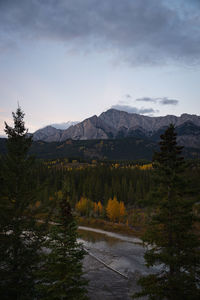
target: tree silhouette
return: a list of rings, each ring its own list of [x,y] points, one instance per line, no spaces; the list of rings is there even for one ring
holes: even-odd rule
[[[187,183],[184,179],[184,173],[185,166],[183,157],[181,155],[182,147],[177,146],[175,128],[171,124],[162,136],[161,134],[160,148],[160,152],[155,153],[153,165],[157,186],[157,190],[154,195],[155,212],[150,222],[145,236],[144,241],[148,247],[144,257],[148,266],[161,265],[157,273],[142,277],[138,282],[142,287],[142,291],[133,296],[134,299],[144,296],[148,296],[152,300],[170,299],[171,300],[195,300],[200,299],[200,256],[199,251],[200,243],[199,239],[194,233],[194,227],[196,218],[193,212],[193,205],[195,201],[185,195]]]
[[[59,203],[56,220],[56,225],[52,225],[47,239],[44,245],[47,249],[46,253],[44,256],[44,263],[41,265],[40,278],[38,282],[39,299],[42,300],[78,300],[76,299],[84,300],[88,299],[86,294],[87,294],[86,286],[88,281],[83,278],[82,262],[85,252],[81,244],[77,242],[77,225],[72,214],[70,205],[68,201],[60,191],[56,196]]]
[[[35,213],[33,209],[37,200],[36,195],[36,187],[33,174],[34,164],[34,159],[28,155],[32,140],[31,136],[28,136],[24,121],[24,114],[19,106],[14,114],[13,112],[14,127],[11,127],[5,122],[5,131],[8,137],[7,144],[7,154],[3,162],[3,180],[0,195],[1,197],[0,206],[0,291],[1,299],[33,299],[35,295],[35,274],[40,258],[39,254],[41,245],[42,235],[41,226],[35,222]]]

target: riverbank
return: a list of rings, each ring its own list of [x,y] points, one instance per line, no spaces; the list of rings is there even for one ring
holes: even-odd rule
[[[132,227],[128,225],[120,223],[114,223],[100,219],[94,218],[78,217],[77,220],[79,226],[83,226],[90,227],[103,230],[117,233],[122,234],[129,235],[129,236],[141,238],[143,235],[145,231],[145,226],[138,226]]]
[[[102,298],[107,300],[130,300],[132,299],[131,295],[140,290],[140,286],[138,286],[137,282],[140,277],[145,274],[149,274],[152,270],[148,269],[145,264],[144,257],[144,252],[145,250],[139,238],[129,236],[122,234],[105,231],[88,227],[79,226],[80,241],[86,250],[86,254],[83,263],[83,267],[85,274],[85,278],[89,280],[88,291],[89,300],[101,300]]]
[[[113,232],[120,234],[129,235],[127,236],[142,238],[145,232],[146,228],[144,224],[143,225],[131,226],[126,224],[120,223],[115,223],[107,221],[102,219],[95,218],[79,217],[81,216],[77,217],[76,218],[78,226],[82,226],[89,227],[106,231]],[[44,214],[37,214],[37,219],[41,221],[46,219],[48,215]],[[53,219],[50,220],[54,221]]]

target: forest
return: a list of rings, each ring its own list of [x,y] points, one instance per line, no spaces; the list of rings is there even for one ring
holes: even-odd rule
[[[109,220],[106,210],[109,200],[114,198],[125,205],[126,211],[125,217],[120,219],[122,223],[134,224],[136,219],[136,212],[143,217],[145,211],[151,208],[153,199],[152,193],[157,185],[154,179],[154,174],[151,163],[144,163],[143,161],[113,162],[98,162],[95,160],[91,163],[81,163],[76,160],[70,162],[66,159],[56,159],[58,160],[39,161],[36,178],[38,175],[37,181],[39,186],[44,186],[38,197],[38,202],[45,210],[52,202],[56,193],[63,190],[68,184],[70,203],[73,209],[81,216],[99,218]],[[197,160],[187,160],[186,165],[185,174],[184,175],[188,183],[188,188],[187,195],[193,198],[200,194],[200,162]],[[81,212],[77,205],[81,199],[85,199],[85,207]],[[101,213],[96,213],[94,205],[98,204],[102,206]]]
[[[94,227],[109,224],[109,229],[119,230],[116,224],[124,225],[125,233],[137,234],[148,246],[145,255],[146,265],[150,266],[158,264],[163,265],[163,271],[140,278],[138,282],[142,289],[140,293],[136,293],[132,296],[136,298],[149,295],[150,299],[191,299],[198,300],[200,295],[199,284],[200,256],[199,251],[200,244],[199,235],[200,195],[200,160],[185,160],[182,154],[182,148],[176,144],[176,133],[172,124],[161,137],[160,152],[156,151],[152,162],[143,160],[135,161],[119,161],[84,160],[65,158],[49,160],[37,159],[29,152],[32,142],[32,137],[28,135],[25,127],[23,110],[19,107],[13,115],[14,128],[5,123],[5,131],[8,136],[7,145],[7,154],[0,156],[0,186],[0,289],[1,299],[35,299],[39,300],[56,299],[76,300],[87,299],[87,283],[82,268],[82,261],[86,253],[82,244],[77,241],[78,236],[77,225],[85,223]],[[185,287],[181,288],[184,280]]]

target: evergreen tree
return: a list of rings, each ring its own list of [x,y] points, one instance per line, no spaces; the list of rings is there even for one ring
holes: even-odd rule
[[[158,273],[142,277],[138,282],[142,287],[142,291],[133,295],[133,299],[148,295],[150,300],[159,300],[163,299],[178,300],[195,300],[200,299],[200,254],[199,252],[200,242],[198,238],[195,234],[195,224],[196,218],[193,212],[193,208],[194,200],[186,196],[186,183],[183,179],[184,177],[183,173],[185,164],[181,155],[182,147],[177,146],[175,129],[171,124],[162,136],[161,134],[160,148],[160,152],[155,153],[154,162],[153,166],[155,171],[157,184],[157,191],[154,195],[155,210],[147,230],[144,240],[148,247],[144,257],[148,267],[158,265],[160,266]]]
[[[87,281],[83,277],[82,262],[85,252],[81,244],[77,242],[77,226],[71,211],[71,208],[68,200],[63,196],[62,192],[57,192],[57,199],[59,203],[55,225],[52,225],[45,245],[47,249],[44,260],[44,262],[41,266],[41,270],[39,274],[40,279],[38,283],[39,299],[42,300],[81,300],[88,299],[86,295],[87,291],[86,289]]]
[[[33,208],[36,200],[33,171],[34,167],[34,160],[28,154],[32,141],[31,137],[27,135],[27,131],[24,122],[24,114],[19,106],[15,114],[13,112],[14,128],[5,123],[5,131],[8,137],[7,144],[7,154],[3,162],[2,171],[3,177],[0,198],[0,288],[1,299],[34,299],[35,293],[35,271],[37,268],[39,260],[39,253],[41,242],[41,237],[40,226],[35,221]]]

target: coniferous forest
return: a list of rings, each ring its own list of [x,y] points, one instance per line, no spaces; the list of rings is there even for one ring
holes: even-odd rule
[[[199,233],[200,197],[200,164],[198,160],[185,160],[182,154],[182,147],[177,145],[175,128],[171,125],[161,136],[161,141],[157,148],[152,161],[106,161],[96,160],[84,161],[80,159],[56,158],[49,160],[37,159],[29,152],[32,142],[32,138],[25,127],[23,110],[19,107],[13,115],[14,126],[5,125],[5,131],[8,137],[6,144],[7,151],[1,158],[0,181],[1,185],[0,196],[0,291],[1,299],[88,299],[87,292],[88,281],[84,277],[82,262],[86,253],[82,244],[77,241],[79,224],[86,224],[95,227],[108,225],[110,232],[118,224],[123,225],[124,232],[139,236],[149,247],[145,254],[146,265],[151,266],[158,264],[162,266],[160,272],[145,277],[141,277],[138,283],[141,287],[141,292],[135,294],[134,298],[147,296],[151,299],[199,299],[200,293],[199,285],[200,275]]]
[[[200,69],[200,0],[17,0],[0,0],[0,300],[200,300],[200,91],[199,87]]]

